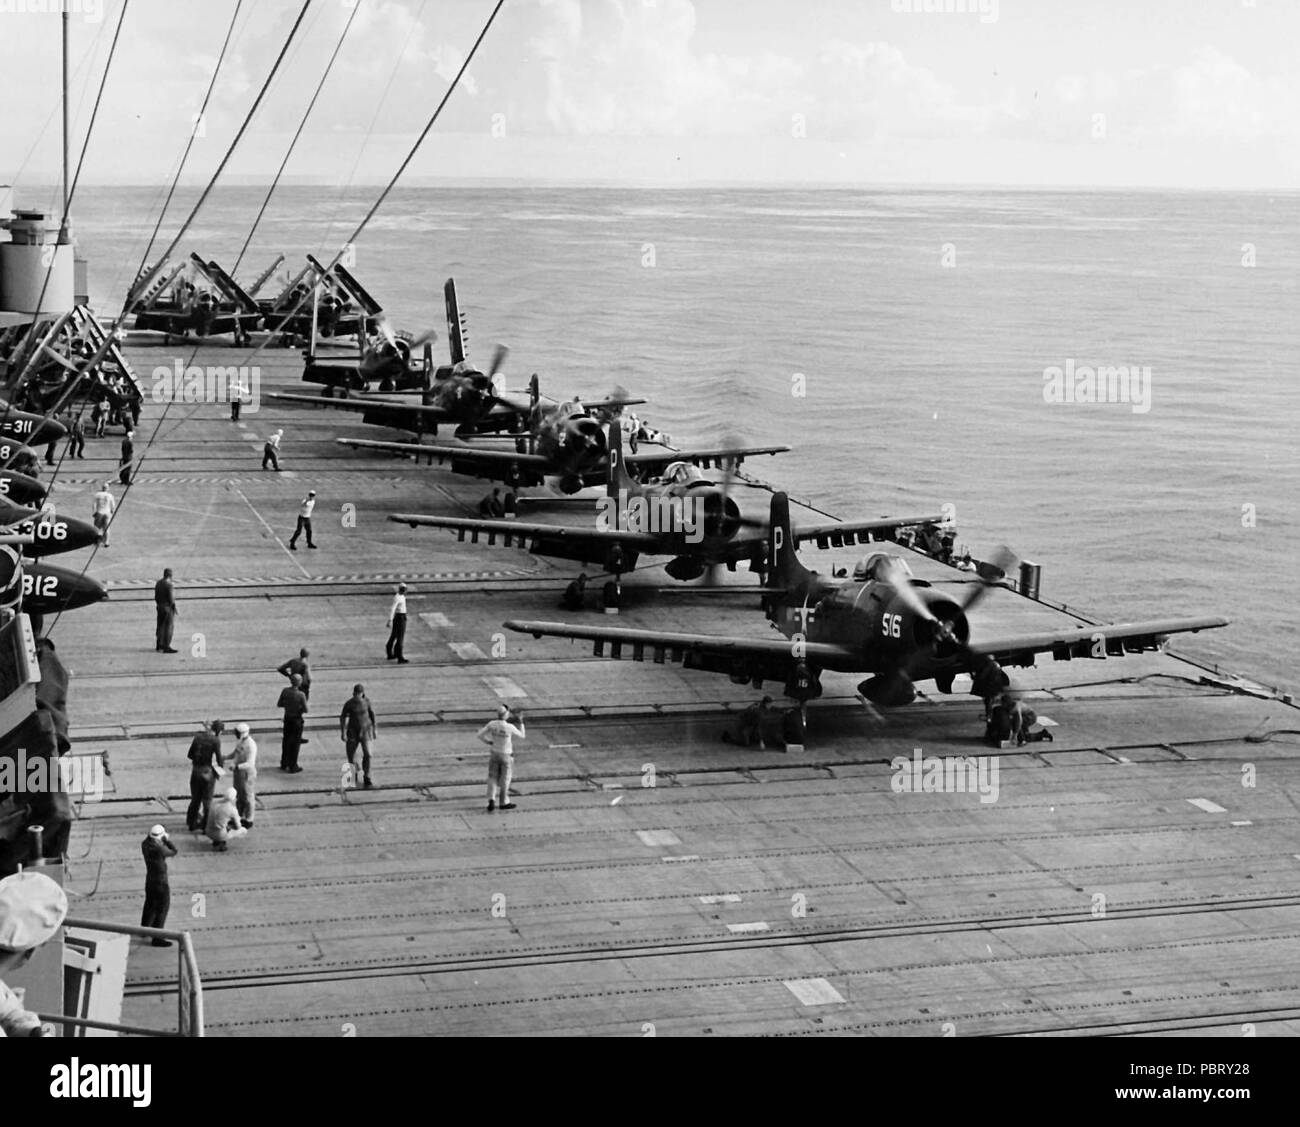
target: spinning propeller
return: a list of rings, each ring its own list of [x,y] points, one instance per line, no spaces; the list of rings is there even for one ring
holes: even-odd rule
[[[1003,545],[979,572],[979,583],[971,586],[961,601],[941,601],[937,604],[941,612],[948,607],[954,612],[949,618],[940,617],[912,585],[909,577],[897,561],[879,578],[891,587],[898,598],[917,619],[929,623],[932,628],[931,645],[911,650],[900,664],[860,684],[859,691],[873,703],[890,706],[909,703],[914,697],[913,677],[916,668],[929,658],[959,658],[963,667],[974,676],[995,665],[992,658],[974,652],[969,648],[966,616],[1001,580],[1017,557]],[[936,682],[951,688],[952,675],[944,674]]]

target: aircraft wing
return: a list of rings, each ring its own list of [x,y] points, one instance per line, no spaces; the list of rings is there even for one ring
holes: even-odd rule
[[[442,407],[414,403],[405,403],[388,399],[375,399],[350,396],[346,398],[301,395],[290,393],[272,393],[270,399],[339,409],[356,412],[368,412],[380,410],[417,413],[434,421],[454,422],[459,421]]]
[[[1133,623],[1087,626],[973,643],[969,647],[974,653],[989,656],[1002,665],[1032,665],[1034,654],[1051,652],[1055,660],[1111,656],[1160,649],[1168,635],[1228,626],[1227,618],[1215,617],[1167,619]]]
[[[683,461],[691,462],[702,467],[721,466],[728,461],[734,461],[737,466],[747,457],[788,452],[791,448],[785,445],[763,447],[698,449],[690,450],[671,450],[660,452],[625,453],[624,461],[629,464],[654,470],[662,470],[672,462]]]
[[[588,411],[595,410],[610,410],[628,406],[643,405],[649,402],[643,399],[631,398],[615,398],[611,399],[591,401],[583,400],[583,405]]]
[[[741,659],[756,661],[770,668],[794,665],[793,641],[783,637],[748,637],[685,633],[598,626],[583,626],[557,622],[509,620],[503,624],[513,631],[540,636],[562,637],[593,641],[595,655],[621,660],[624,646],[632,647],[632,660],[644,660],[644,651],[650,649],[654,662],[662,663],[665,659],[684,663],[687,667],[726,672],[729,662]],[[852,668],[860,657],[848,648],[826,643],[806,642],[801,645],[801,660],[818,666]],[[607,643],[611,652],[604,653]]]
[[[816,541],[817,547],[823,549],[852,545],[856,543],[867,543],[884,538],[880,534],[894,532],[901,528],[918,526],[928,523],[940,524],[944,519],[942,514],[927,515],[815,524],[801,524],[793,527],[791,531],[795,548],[807,541]]]
[[[942,515],[932,515],[801,525],[792,528],[792,539],[796,548],[806,541],[815,541],[819,549],[838,548],[892,538],[892,533],[901,528],[917,526],[930,522],[938,523],[943,519]],[[725,545],[720,554],[721,561],[732,560],[740,562],[765,553],[767,549],[766,532],[762,534],[737,537]]]
[[[489,544],[494,544],[497,536],[502,537],[503,545],[509,547],[514,540],[522,545],[530,541],[557,540],[578,544],[585,543],[608,547],[616,544],[632,548],[639,552],[654,552],[660,545],[660,538],[652,534],[599,528],[593,523],[589,528],[511,520],[455,518],[407,514],[390,514],[388,520],[395,523],[443,528],[460,532],[460,540],[471,532],[473,542],[477,542],[480,534],[487,535]]]
[[[530,468],[539,473],[546,474],[553,473],[554,469],[549,459],[541,455],[531,454],[521,454],[513,450],[493,450],[465,445],[449,445],[387,442],[363,439],[337,438],[335,443],[357,449],[370,449],[428,457],[430,465],[436,457],[439,463],[451,459],[504,466],[513,465]]]

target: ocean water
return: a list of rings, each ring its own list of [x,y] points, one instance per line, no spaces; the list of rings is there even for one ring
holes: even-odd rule
[[[840,517],[955,505],[962,541],[979,554],[1003,543],[1043,566],[1043,594],[1112,618],[1224,613],[1232,627],[1181,641],[1182,649],[1273,684],[1296,688],[1297,597],[1300,383],[1300,197],[1283,195],[1021,192],[997,190],[577,189],[571,188],[398,188],[356,244],[355,272],[402,328],[443,327],[441,283],[453,274],[470,324],[471,354],[486,363],[497,340],[512,346],[507,380],[520,387],[534,370],[553,396],[602,394],[617,384],[650,401],[640,414],[681,441],[788,442],[794,453],[750,465],[754,472]],[[74,216],[98,308],[114,314],[138,266],[164,192],[156,188],[81,189]],[[373,198],[372,190],[292,187],[278,190],[238,275],[249,282],[282,250],[297,270],[306,251],[327,259],[342,244]],[[1065,364],[1150,368],[1150,404],[1047,402],[1044,371]],[[264,192],[234,187],[214,193],[181,246],[232,266]],[[172,214],[184,215],[195,194],[180,194]]]

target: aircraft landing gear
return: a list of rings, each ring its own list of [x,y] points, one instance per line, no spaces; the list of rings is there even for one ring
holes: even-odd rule
[[[791,708],[787,710],[783,719],[783,733],[787,750],[793,747],[802,750],[807,726],[806,702],[800,702],[797,708]]]
[[[621,606],[621,580],[617,578],[604,583],[602,594],[602,609],[605,614],[618,614]]]

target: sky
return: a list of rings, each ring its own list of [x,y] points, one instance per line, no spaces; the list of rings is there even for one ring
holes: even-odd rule
[[[802,183],[827,186],[883,183],[1287,190],[1300,189],[1300,0],[574,0],[506,0],[477,57],[402,182],[488,180],[646,185]],[[312,0],[298,37],[227,170],[232,182],[273,177],[349,18],[352,25],[284,174],[290,182],[382,183],[391,175],[443,95],[493,7],[493,0]],[[83,183],[165,184],[175,172],[236,9],[236,0],[131,0],[83,169]],[[0,0],[0,183],[50,183],[59,161],[59,0]],[[234,136],[301,7],[299,0],[242,0],[231,44],[186,170],[186,181],[206,180]],[[70,19],[75,150],[79,151],[122,0],[64,0]]]

